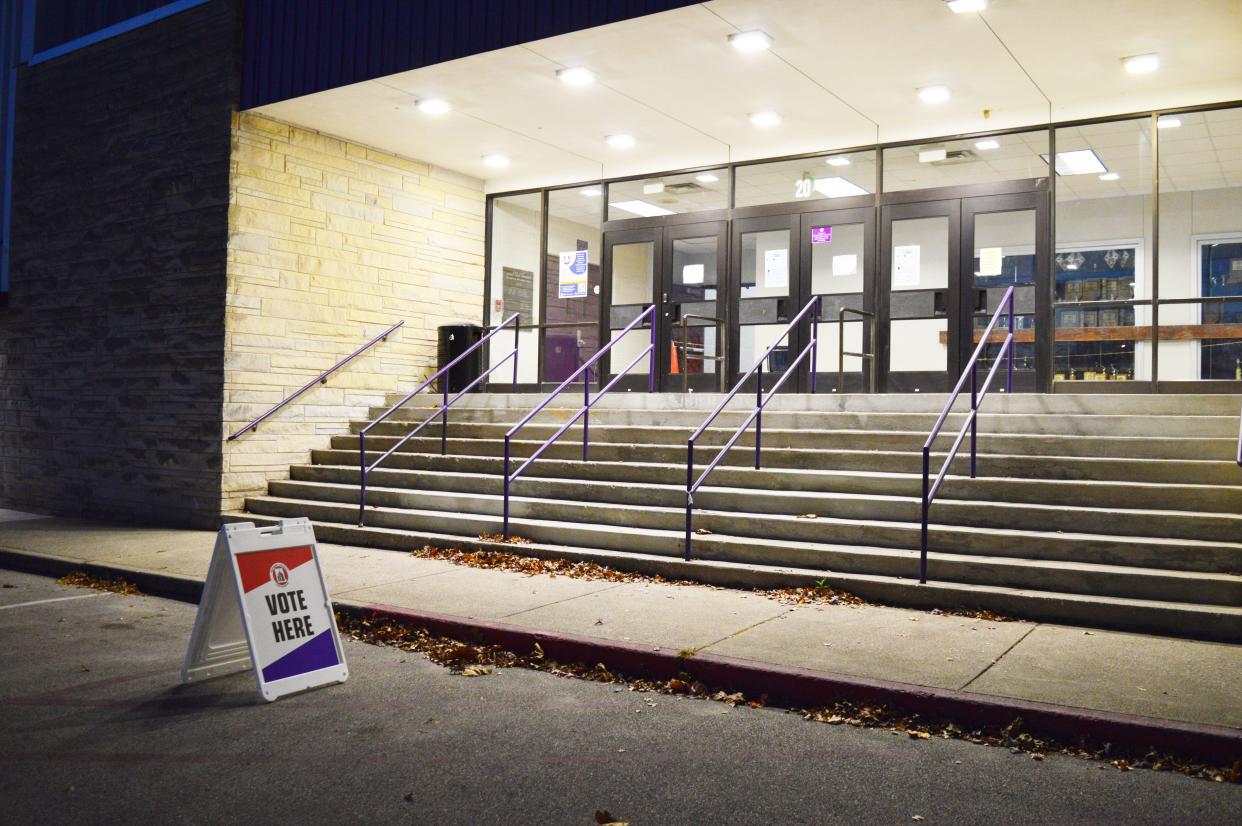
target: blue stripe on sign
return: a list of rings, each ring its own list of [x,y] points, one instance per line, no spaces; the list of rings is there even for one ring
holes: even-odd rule
[[[264,682],[271,682],[333,666],[339,664],[331,629],[321,633],[310,640],[272,663],[262,670]]]

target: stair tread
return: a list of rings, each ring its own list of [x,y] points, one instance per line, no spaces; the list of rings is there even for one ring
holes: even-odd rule
[[[1217,573],[1148,568],[1098,563],[1038,560],[1019,557],[965,554],[959,552],[931,551],[935,559],[995,565],[1015,565],[1023,567],[1117,573],[1123,571],[1138,575],[1226,582],[1242,582],[1242,576]],[[763,539],[766,545],[788,548],[810,549],[831,553],[860,553],[899,558],[916,558],[919,553],[917,549],[890,548],[865,545],[850,545],[779,539]],[[538,525],[556,529],[572,529],[607,533],[628,532],[633,528],[522,517],[511,517],[510,526]],[[368,513],[401,513],[423,518],[441,520],[496,520],[497,516],[490,514],[452,514],[442,511],[368,506]],[[705,537],[714,542],[754,544],[755,538],[713,532]],[[248,498],[248,502],[269,502],[306,505],[309,500],[269,495]],[[644,533],[668,539],[680,539],[684,534],[680,531],[644,527]],[[356,506],[348,503],[310,500],[314,505],[356,510]],[[463,536],[447,534],[461,540]]]

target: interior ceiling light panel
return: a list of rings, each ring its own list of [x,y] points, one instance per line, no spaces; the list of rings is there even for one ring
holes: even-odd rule
[[[868,191],[841,177],[831,177],[827,178],[814,179],[814,189],[826,197],[835,198],[870,194]]]
[[[641,200],[630,200],[624,201],[610,202],[610,206],[643,217],[651,217],[676,214],[674,212]]]
[[[1056,173],[1061,176],[1067,176],[1087,174],[1102,174],[1109,171],[1093,149],[1083,149],[1064,152],[1058,152],[1056,156]],[[1048,160],[1048,154],[1040,154],[1046,164]]]

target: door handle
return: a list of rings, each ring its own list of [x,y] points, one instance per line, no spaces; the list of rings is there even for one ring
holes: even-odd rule
[[[937,290],[933,292],[933,315],[947,315],[947,308],[945,302],[945,291],[941,290]]]

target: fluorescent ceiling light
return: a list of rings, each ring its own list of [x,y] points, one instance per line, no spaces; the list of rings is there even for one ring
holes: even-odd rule
[[[704,173],[696,176],[696,180],[703,183],[713,183],[719,180],[717,176],[711,173]]]
[[[987,8],[987,0],[947,0],[947,4],[951,11],[955,13],[977,12],[982,11]]]
[[[985,139],[975,143],[975,148],[979,150],[992,150],[1000,147],[1000,143],[994,139]]]
[[[1056,173],[1062,176],[1086,174],[1101,174],[1109,172],[1094,150],[1087,149],[1056,153]],[[1046,164],[1048,160],[1048,155],[1040,154]]]
[[[629,201],[611,202],[609,206],[644,217],[651,217],[676,214],[674,212],[641,200],[627,200]]]
[[[1126,71],[1131,74],[1141,74],[1155,72],[1159,67],[1160,63],[1158,54],[1154,53],[1145,54],[1127,57],[1122,59],[1123,65]]]
[[[606,137],[606,141],[609,146],[615,149],[621,150],[633,148],[636,143],[635,139],[632,135],[622,133],[610,135]]]
[[[946,160],[947,156],[947,150],[943,147],[921,150],[918,152],[918,159],[920,163],[932,163]]]
[[[599,197],[603,192],[599,189],[594,187],[591,187],[580,190],[580,195],[588,197]]]
[[[845,156],[835,156],[826,159],[826,163],[829,165],[838,167],[851,165],[851,160]]]
[[[643,186],[643,195],[649,195],[664,193],[664,183],[661,181],[654,181],[656,182],[644,183]]]
[[[1177,128],[1181,126],[1182,122],[1180,118],[1173,116],[1163,116],[1158,118],[1157,123],[1157,128],[1161,129],[1172,128]]]
[[[917,95],[924,103],[931,104],[939,103],[947,101],[951,98],[951,92],[947,86],[941,85],[933,85],[916,90]]]
[[[750,114],[749,118],[751,123],[757,127],[768,128],[776,126],[781,123],[781,118],[777,113],[770,111],[763,111]]]
[[[866,190],[840,177],[814,179],[814,189],[828,198],[836,198],[869,194]]]
[[[594,73],[583,67],[571,67],[558,70],[556,74],[558,78],[567,85],[580,87],[590,85],[595,81],[595,77]]]
[[[446,101],[436,98],[428,98],[417,100],[416,106],[421,112],[431,115],[439,115],[444,114],[450,111],[451,107]]]
[[[506,155],[499,153],[493,153],[483,156],[483,161],[487,166],[495,168],[502,168],[510,165],[510,160]]]
[[[753,30],[731,34],[728,39],[732,46],[742,53],[754,53],[769,49],[772,44],[772,37],[761,31]]]
[[[1099,180],[1104,181],[1114,181],[1119,180],[1120,176],[1119,173],[1113,172],[1109,172],[1104,174],[1099,175]]]

